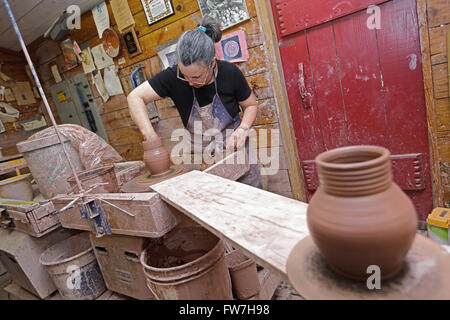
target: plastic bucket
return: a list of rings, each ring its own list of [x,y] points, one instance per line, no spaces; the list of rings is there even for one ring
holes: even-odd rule
[[[77,175],[85,191],[91,188],[94,184],[99,183],[108,183],[105,185],[101,185],[93,189],[90,193],[118,193],[120,192],[116,175],[113,164],[110,165],[78,172],[77,171]],[[68,182],[76,193],[80,192],[75,180],[75,178],[73,175],[67,179]]]
[[[258,276],[256,263],[252,260],[247,257],[239,250],[235,250],[225,255],[227,256],[225,258],[229,270],[232,283],[232,289],[234,294],[237,299],[248,299],[254,296],[259,293],[260,289],[260,284]]]
[[[40,258],[40,262],[46,269],[56,286],[62,297],[67,300],[93,300],[100,296],[106,289],[106,287],[90,242],[88,233],[84,232],[62,241],[44,251]]]
[[[66,181],[72,174],[69,164],[56,134],[38,139],[28,140],[18,143],[17,147],[20,153],[22,153],[35,180],[43,197],[46,199],[52,198],[58,194],[63,194],[68,193],[71,189],[70,184]],[[72,146],[69,139],[63,138],[65,148],[76,170],[84,170],[78,151]]]
[[[231,300],[232,296],[230,276],[225,261],[225,253],[223,242],[205,229],[200,227],[188,227],[178,229],[157,240],[152,240],[141,254],[140,259],[149,288],[158,299],[169,300]]]

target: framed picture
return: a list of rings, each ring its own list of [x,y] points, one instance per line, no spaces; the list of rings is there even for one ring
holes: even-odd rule
[[[162,69],[165,69],[177,63],[176,52],[176,48],[178,40],[178,38],[175,38],[156,46],[156,50],[160,59]]]
[[[142,50],[137,37],[134,27],[131,27],[123,31],[122,37],[124,41],[127,52],[130,58],[131,58],[138,55],[142,53]]]
[[[221,60],[225,60],[231,62],[243,62],[249,60],[249,55],[248,50],[245,33],[242,29],[234,32],[224,35],[219,42],[215,44],[216,54],[217,59]]]
[[[174,11],[170,0],[141,0],[149,25],[150,25],[164,18],[174,14]]]
[[[64,58],[65,64],[65,71],[71,70],[72,69],[78,66],[78,59],[74,50],[72,41],[70,39],[66,39],[61,43],[61,47]]]
[[[250,18],[246,4],[246,0],[197,0],[201,11],[202,16],[208,15],[220,21],[221,21],[221,26],[223,30],[227,29],[233,26]]]

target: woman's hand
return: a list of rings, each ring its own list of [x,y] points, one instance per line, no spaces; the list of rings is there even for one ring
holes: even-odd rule
[[[241,124],[232,134],[228,140],[226,145],[226,149],[229,150],[238,150],[242,148],[245,144],[246,140],[249,135],[249,129],[250,129],[247,125],[243,124]]]

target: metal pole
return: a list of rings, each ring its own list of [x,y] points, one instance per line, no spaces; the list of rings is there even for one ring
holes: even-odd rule
[[[32,73],[40,94],[43,100],[45,106],[49,115],[57,136],[61,145],[70,167],[73,173],[78,187],[81,193],[85,192],[77,175],[76,171],[64,146],[63,140],[59,131],[51,109],[48,103],[47,99],[43,90],[36,71],[32,62],[25,44],[11,9],[9,5],[8,0],[3,0],[7,11],[16,33],[23,51]]]

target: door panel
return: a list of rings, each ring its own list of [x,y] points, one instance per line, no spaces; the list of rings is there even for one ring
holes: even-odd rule
[[[381,81],[379,61],[377,51],[376,35],[374,31],[367,28],[366,21],[368,16],[364,10],[333,22],[337,55],[339,60],[343,99],[345,106],[348,129],[348,140],[350,145],[368,144],[388,147],[387,142],[386,130],[385,111],[381,89]]]
[[[316,105],[320,115],[320,120],[323,136],[325,149],[331,149],[343,146],[348,144],[348,130],[345,115],[345,108],[341,90],[338,61],[334,44],[334,33],[332,23],[328,23],[308,30],[307,35],[310,59],[313,69],[313,73],[315,88]]]
[[[414,202],[419,212],[428,213],[431,209],[431,202],[432,198],[430,168],[425,101],[423,82],[417,80],[422,78],[422,70],[419,34],[417,27],[418,23],[415,4],[415,0],[405,0],[401,1],[392,1],[382,6],[381,17],[381,32],[377,31],[379,53],[384,86],[383,90],[386,107],[386,112],[389,148],[393,154],[403,154],[409,152],[421,153],[424,160],[421,166],[418,162],[416,172],[406,171],[401,179],[406,181],[396,180],[396,182],[403,185],[413,177],[415,178],[418,186],[423,186],[422,191],[411,191],[407,193]]]
[[[289,79],[286,83],[288,97],[291,104],[291,110],[294,124],[302,137],[302,139],[297,139],[297,144],[299,152],[301,158],[308,158],[315,154],[322,152],[324,148],[318,112],[314,104],[314,97],[312,97],[312,106],[308,107],[303,101],[300,95],[299,86],[299,65],[302,63],[303,67],[306,89],[312,96],[314,92],[311,70],[308,57],[308,52],[306,44],[306,32],[300,32],[296,36],[286,40],[280,47],[284,57],[283,62],[283,68],[286,74],[290,74]],[[303,143],[303,138],[311,143],[307,144]]]
[[[432,207],[432,199],[427,130],[416,4],[415,0],[365,1],[323,1],[319,7],[315,0],[287,1],[272,0],[272,8],[274,13],[285,80],[301,164],[303,170],[308,199],[312,196],[318,185],[318,180],[314,160],[317,155],[323,151],[343,146],[367,144],[387,147],[391,152],[394,180],[413,200],[420,220],[425,220]],[[370,16],[366,11],[367,5],[381,2],[381,29],[369,29],[366,24]],[[296,19],[305,26],[292,26]],[[333,9],[342,8],[340,14]],[[303,10],[294,10],[295,5]]]

